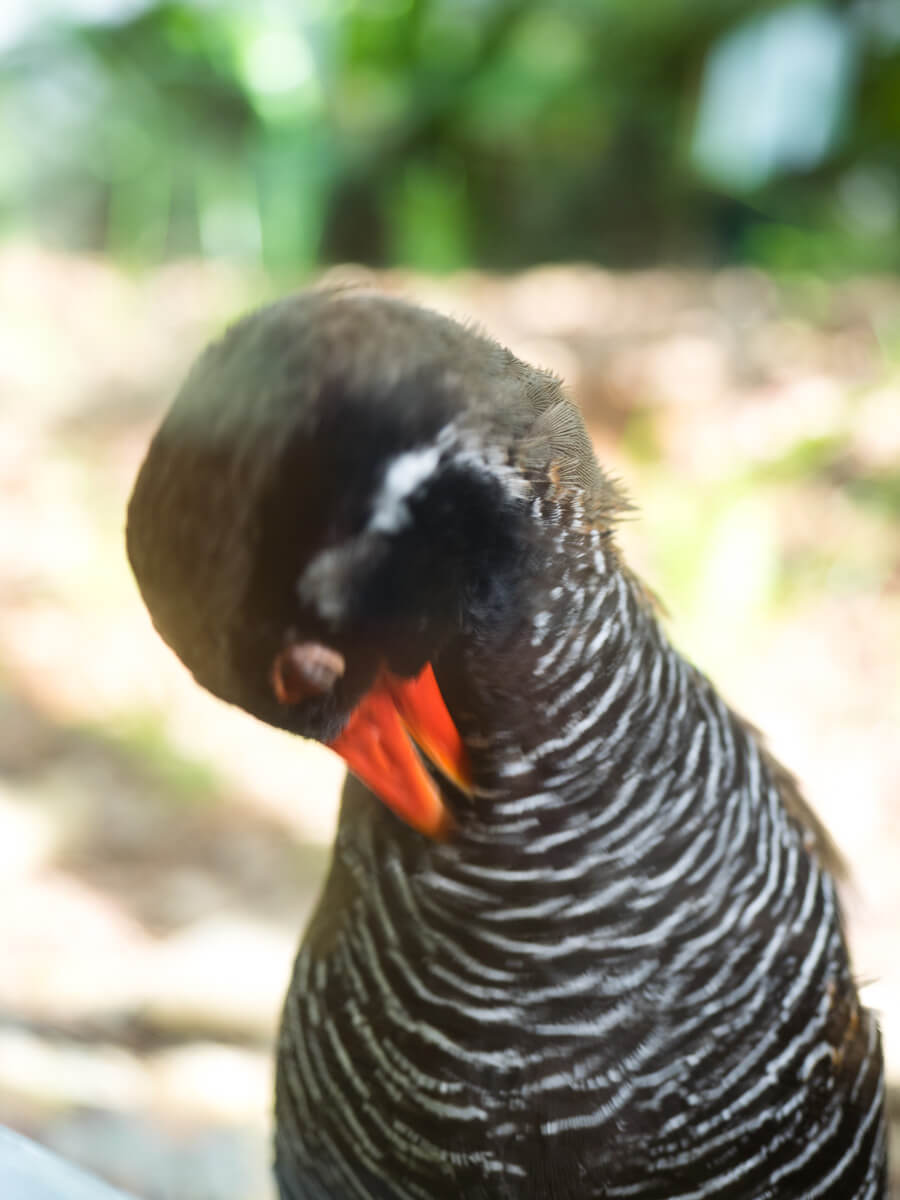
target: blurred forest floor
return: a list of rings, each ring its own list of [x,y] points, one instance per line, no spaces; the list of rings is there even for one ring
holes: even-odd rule
[[[106,263],[11,246],[0,253],[0,947],[0,1118],[150,1200],[260,1200],[273,1194],[268,1177],[272,1039],[295,945],[327,861],[341,769],[328,753],[267,729],[202,693],[153,633],[128,573],[122,542],[124,504],[148,438],[192,357],[231,317],[274,294],[271,283],[218,265],[183,263],[135,276]],[[640,509],[621,531],[631,559],[666,602],[672,636],[768,736],[776,752],[799,777],[851,861],[854,882],[847,899],[855,957],[867,1004],[882,1011],[890,1077],[900,1087],[900,284],[882,278],[828,285],[814,278],[772,279],[748,271],[609,273],[589,268],[546,268],[507,278],[466,274],[439,280],[390,273],[374,283],[480,324],[519,353],[562,374],[586,412],[602,461],[622,478]],[[334,282],[373,282],[361,269],[332,272]]]

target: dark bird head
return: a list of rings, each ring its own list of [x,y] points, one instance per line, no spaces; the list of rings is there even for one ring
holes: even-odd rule
[[[570,491],[586,521],[609,515],[615,496],[600,474],[582,420],[553,377],[523,364],[504,348],[453,321],[398,301],[368,294],[318,291],[285,300],[241,320],[197,361],[149,448],[128,507],[127,542],[131,565],[157,630],[205,688],[271,724],[333,744],[359,769],[347,746],[349,722],[368,698],[389,696],[407,726],[459,781],[466,775],[460,748],[433,734],[445,719],[429,667],[452,658],[462,645],[488,645],[522,618],[548,535],[534,507],[547,486]]]

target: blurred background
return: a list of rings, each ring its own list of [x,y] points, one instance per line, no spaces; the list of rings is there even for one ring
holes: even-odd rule
[[[0,1118],[150,1200],[268,1199],[272,1037],[296,942],[327,861],[342,768],[325,752],[285,738],[202,694],[152,632],[127,570],[122,545],[123,507],[147,441],[193,355],[238,312],[313,279],[360,281],[478,322],[524,357],[558,371],[583,407],[602,460],[621,476],[640,509],[622,532],[631,559],[667,603],[671,635],[767,735],[843,845],[854,870],[846,905],[865,1001],[882,1012],[890,1077],[900,1087],[900,289],[900,12],[897,0],[789,4],[756,0],[284,0],[158,4],[148,0],[4,0],[0,17],[0,1085]]]

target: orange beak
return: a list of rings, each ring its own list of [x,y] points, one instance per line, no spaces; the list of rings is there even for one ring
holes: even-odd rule
[[[429,663],[416,678],[405,681],[383,670],[372,689],[363,697],[341,734],[329,745],[346,760],[350,770],[376,794],[391,810],[416,829],[429,836],[440,837],[449,832],[452,822],[439,790],[416,751],[412,739],[445,776],[464,791],[472,784],[467,753],[443,700]]]

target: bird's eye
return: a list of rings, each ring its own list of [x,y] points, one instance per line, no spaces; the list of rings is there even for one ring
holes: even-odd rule
[[[272,688],[278,703],[285,705],[293,705],[316,695],[321,695],[330,690],[345,671],[345,661],[342,655],[332,648],[316,642],[289,643],[275,657],[270,672]]]

